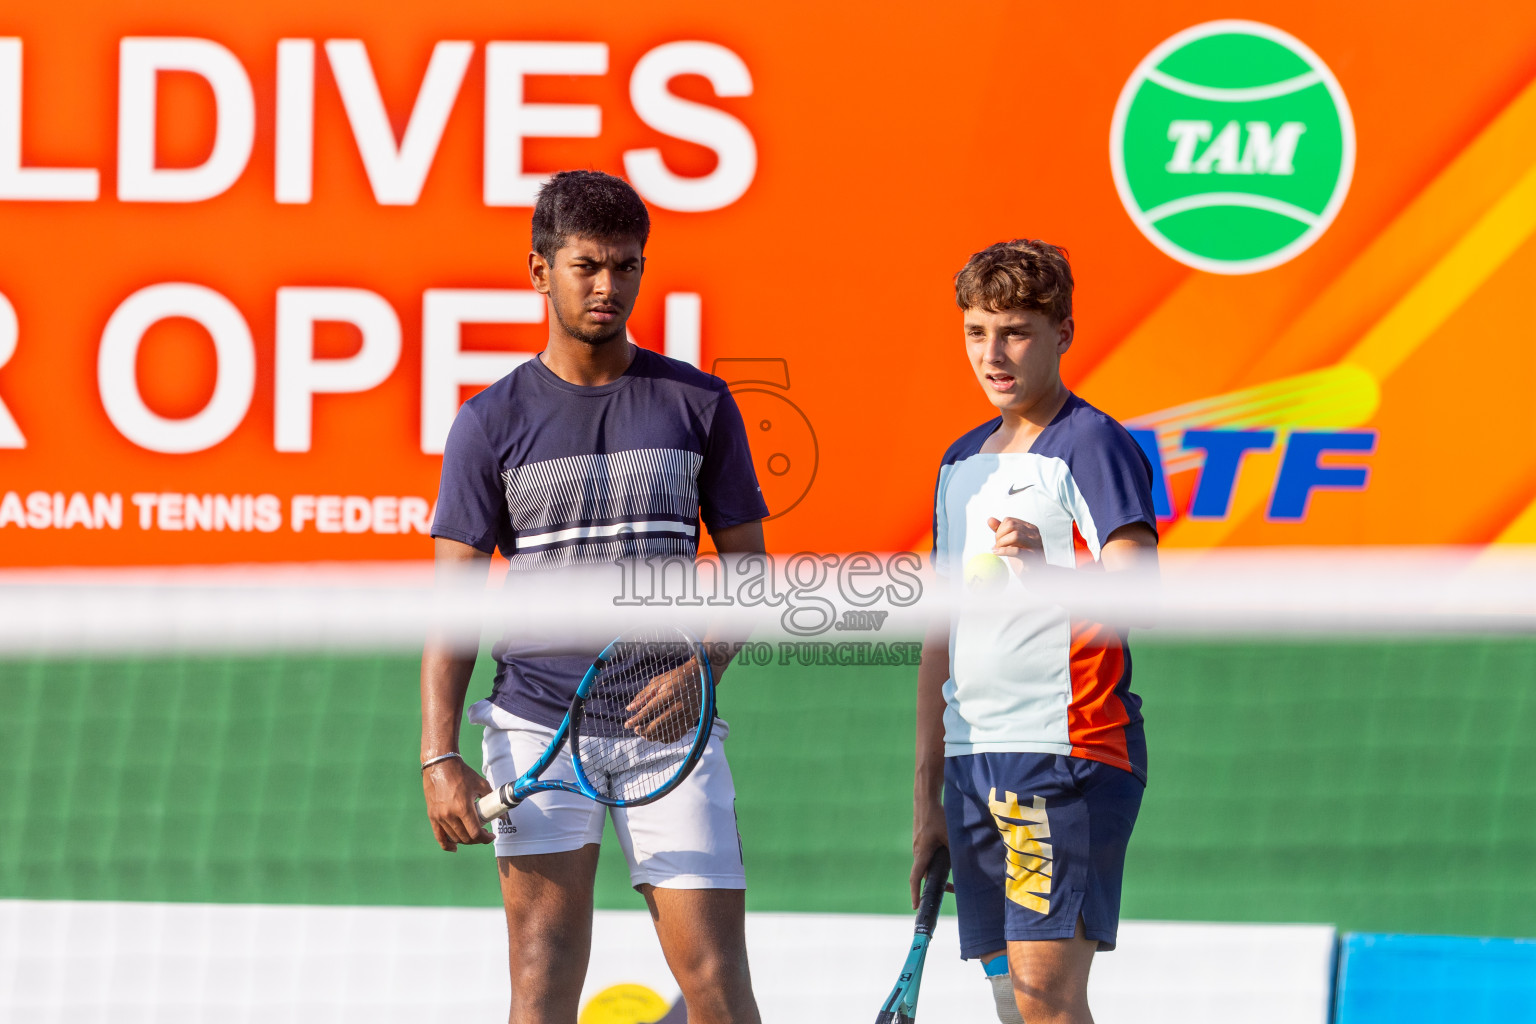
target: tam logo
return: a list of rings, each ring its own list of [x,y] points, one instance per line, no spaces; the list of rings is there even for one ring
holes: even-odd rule
[[[1168,140],[1176,143],[1173,156],[1164,167],[1171,174],[1244,174],[1293,175],[1295,153],[1301,136],[1306,130],[1305,123],[1292,121],[1282,123],[1277,131],[1263,121],[1248,121],[1246,145],[1241,143],[1241,128],[1237,121],[1229,121],[1212,140],[1212,121],[1176,120],[1169,124]],[[1199,157],[1195,158],[1196,147],[1207,140],[1211,141]]]
[[[1158,44],[1132,73],[1121,94],[1111,122],[1110,167],[1125,210],[1150,242],[1170,257],[1199,270],[1223,274],[1251,274],[1281,265],[1307,249],[1331,225],[1347,194],[1355,159],[1354,126],[1344,91],[1325,63],[1301,41],[1272,26],[1249,21],[1215,21],[1192,27]]]

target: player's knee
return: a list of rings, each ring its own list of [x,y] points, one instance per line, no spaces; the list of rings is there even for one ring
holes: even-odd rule
[[[745,965],[736,958],[723,953],[712,952],[695,957],[683,973],[687,976],[693,987],[714,991],[734,991],[747,983],[747,973]]]
[[[1086,1007],[1086,992],[1080,982],[1064,972],[1033,970],[1026,969],[1024,973],[1011,973],[1010,978],[1012,994],[1019,1011],[1026,1020],[1036,1017],[1050,1018],[1058,1015],[1075,1013]]]
[[[678,964],[676,979],[690,1007],[719,1003],[722,1009],[729,1007],[750,991],[750,979],[744,958],[715,950],[702,950],[687,958],[687,963]]]
[[[566,923],[556,920],[524,920],[519,927],[510,933],[514,938],[509,942],[510,962],[514,974],[530,978],[546,976],[559,965],[586,960],[588,940],[585,934],[571,929]]]

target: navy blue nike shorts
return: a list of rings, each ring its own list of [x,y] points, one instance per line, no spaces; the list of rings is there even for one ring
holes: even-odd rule
[[[946,757],[944,799],[963,958],[971,959],[1004,949],[1007,941],[1072,938],[1080,915],[1087,935],[1105,952],[1115,947],[1125,853],[1144,793],[1144,784],[1129,771],[1097,761],[1063,755],[1039,753],[984,753]]]

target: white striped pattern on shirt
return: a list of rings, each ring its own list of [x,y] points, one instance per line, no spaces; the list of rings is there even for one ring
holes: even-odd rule
[[[503,471],[505,497],[518,551],[510,558],[514,568],[547,568],[566,564],[610,561],[621,557],[692,556],[696,548],[700,454],[681,449],[655,448],[566,457],[530,463]],[[544,551],[523,550],[543,546]]]

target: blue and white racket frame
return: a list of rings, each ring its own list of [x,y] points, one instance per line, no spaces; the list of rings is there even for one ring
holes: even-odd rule
[[[482,823],[500,817],[535,793],[556,790],[574,793],[609,806],[632,807],[649,803],[661,798],[681,784],[697,764],[709,740],[716,715],[716,697],[713,667],[702,645],[692,636],[679,630],[677,635],[692,647],[703,677],[704,698],[693,744],[676,772],[662,786],[642,796],[628,799],[615,799],[597,792],[585,776],[578,757],[571,758],[576,781],[539,778],[570,740],[573,717],[579,715],[595,681],[619,644],[633,641],[624,634],[610,642],[590,666],[578,686],[569,708],[549,745],[537,761],[516,779],[502,785],[476,802]]]
[[[876,1018],[876,1024],[911,1024],[915,1021],[919,991],[926,954],[934,930],[950,872],[951,863],[948,847],[940,845],[935,851],[926,870],[924,884],[915,921],[913,942],[898,980]]]

